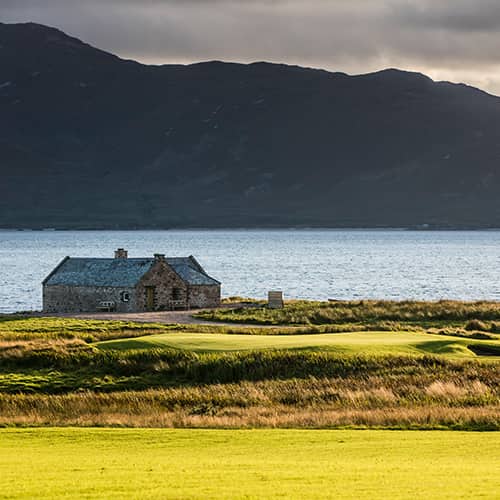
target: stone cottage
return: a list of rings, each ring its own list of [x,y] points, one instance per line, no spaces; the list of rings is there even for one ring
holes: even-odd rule
[[[114,258],[77,258],[65,257],[43,282],[43,312],[65,313],[106,311],[127,312],[136,312],[215,307],[220,306],[220,282],[209,276],[193,256],[169,258],[161,254],[155,254],[153,258],[128,258],[127,250],[117,249]]]

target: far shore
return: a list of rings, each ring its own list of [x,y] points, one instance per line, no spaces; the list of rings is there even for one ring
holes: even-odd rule
[[[36,227],[30,228],[22,227],[18,228],[0,227],[0,232],[153,232],[176,231],[233,231],[237,232],[244,231],[322,231],[345,232],[361,232],[366,231],[373,232],[420,232],[424,231],[433,232],[463,232],[474,231],[496,232],[500,231],[500,227],[464,226],[430,226],[423,224],[414,226],[390,227],[346,227],[304,226],[268,226],[204,227],[189,226],[157,228],[138,227],[128,228],[127,227],[119,228],[86,227],[80,228],[66,228]]]

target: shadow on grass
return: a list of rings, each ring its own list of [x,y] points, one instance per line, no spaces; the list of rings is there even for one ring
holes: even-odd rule
[[[472,344],[468,345],[468,349],[478,356],[500,356],[500,346],[488,344]]]
[[[415,345],[416,348],[427,354],[442,354],[466,356],[470,356],[474,353],[466,347],[466,346],[457,342],[443,340],[445,341],[434,341],[422,342]]]

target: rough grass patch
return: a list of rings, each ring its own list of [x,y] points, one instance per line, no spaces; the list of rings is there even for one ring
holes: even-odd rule
[[[259,307],[243,307],[231,309],[223,309],[199,312],[196,316],[207,320],[242,323],[249,323],[275,325],[356,323],[379,322],[417,323],[425,326],[433,322],[459,322],[463,324],[472,320],[483,321],[498,321],[500,317],[500,303],[483,301],[472,302],[454,301],[387,301],[364,300],[358,301],[317,302],[311,301],[288,301],[284,309],[271,310],[263,305]]]

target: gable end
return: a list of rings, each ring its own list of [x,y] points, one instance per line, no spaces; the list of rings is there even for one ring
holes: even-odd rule
[[[61,267],[70,257],[68,256],[66,256],[50,273],[42,282],[42,285],[46,285],[46,284],[48,281]]]

